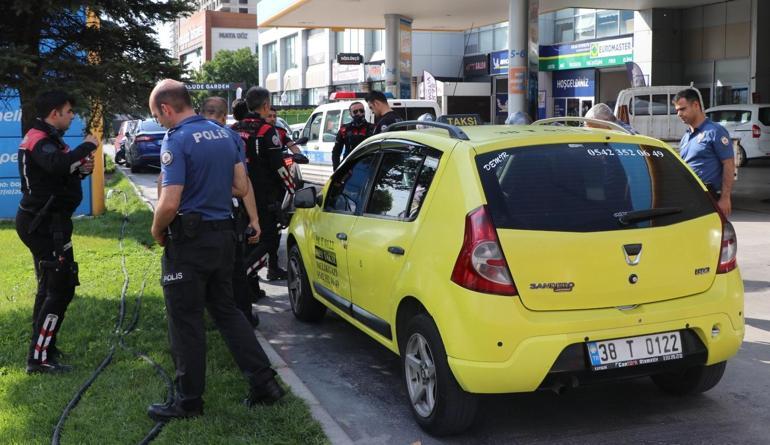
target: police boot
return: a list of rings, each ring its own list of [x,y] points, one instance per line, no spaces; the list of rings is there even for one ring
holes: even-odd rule
[[[248,397],[244,401],[245,405],[249,407],[253,407],[257,405],[263,405],[265,406],[273,404],[285,396],[286,392],[274,378],[272,378],[263,384],[256,386],[252,386]]]
[[[37,373],[46,374],[55,374],[66,373],[72,371],[73,367],[72,366],[63,364],[56,361],[49,361],[45,362],[28,362],[26,369],[27,374],[33,374]]]
[[[201,402],[191,407],[189,403],[186,407],[182,407],[182,402],[178,400],[172,403],[154,404],[148,408],[148,415],[153,421],[164,422],[176,419],[180,419],[197,417],[203,415],[203,407]]]

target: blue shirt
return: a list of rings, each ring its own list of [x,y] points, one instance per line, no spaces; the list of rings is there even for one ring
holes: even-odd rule
[[[682,158],[695,172],[704,183],[709,184],[717,190],[721,190],[723,167],[722,161],[733,158],[734,154],[728,131],[723,127],[706,118],[702,124],[693,131],[687,130],[680,142],[680,154]]]
[[[242,161],[236,141],[228,130],[200,116],[192,116],[182,121],[175,127],[168,130],[161,147],[161,169],[163,176],[162,186],[179,185],[184,186],[178,211],[182,213],[200,213],[203,220],[222,220],[230,218],[232,203],[232,190],[234,171],[234,166]]]

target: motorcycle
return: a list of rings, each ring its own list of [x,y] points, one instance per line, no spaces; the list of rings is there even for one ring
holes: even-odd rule
[[[282,229],[288,227],[291,219],[295,211],[293,200],[294,192],[304,187],[304,183],[299,165],[309,163],[309,159],[304,155],[300,153],[294,153],[287,151],[283,156],[283,161],[287,174],[284,178],[286,189],[281,205],[281,216],[279,219]],[[301,138],[295,142],[295,145],[300,145],[306,143],[307,139]]]

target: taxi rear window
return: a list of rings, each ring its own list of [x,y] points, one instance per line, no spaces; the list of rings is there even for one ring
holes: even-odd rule
[[[693,176],[672,152],[655,147],[614,143],[586,143],[582,144],[559,144],[507,149],[483,154],[476,157],[477,167],[493,221],[498,228],[574,232],[590,232],[670,225],[702,216],[715,211],[711,201]]]

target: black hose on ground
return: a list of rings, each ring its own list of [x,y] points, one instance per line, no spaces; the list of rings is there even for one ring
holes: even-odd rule
[[[139,322],[141,303],[147,279],[147,268],[140,289],[137,295],[132,320],[129,326],[123,331],[122,327],[125,319],[126,298],[129,282],[129,278],[123,244],[126,227],[129,221],[128,214],[124,212],[119,237],[119,248],[121,255],[121,266],[124,277],[124,281],[122,286],[118,317],[114,330],[118,338],[118,346],[132,353],[135,357],[140,358],[152,366],[166,385],[166,403],[170,403],[173,399],[174,391],[173,383],[169,375],[158,363],[154,361],[146,354],[129,347],[125,342],[125,336],[133,332]],[[83,395],[103,371],[112,361],[117,345],[113,344],[108,353],[101,363],[75,394],[63,410],[54,429],[52,439],[52,445],[59,445],[61,440],[61,433],[65,422],[70,413],[80,401]],[[143,445],[148,444],[158,436],[166,422],[157,422],[139,443]],[[108,199],[115,192],[122,194],[127,208],[127,195],[121,191],[112,190],[107,194]]]

